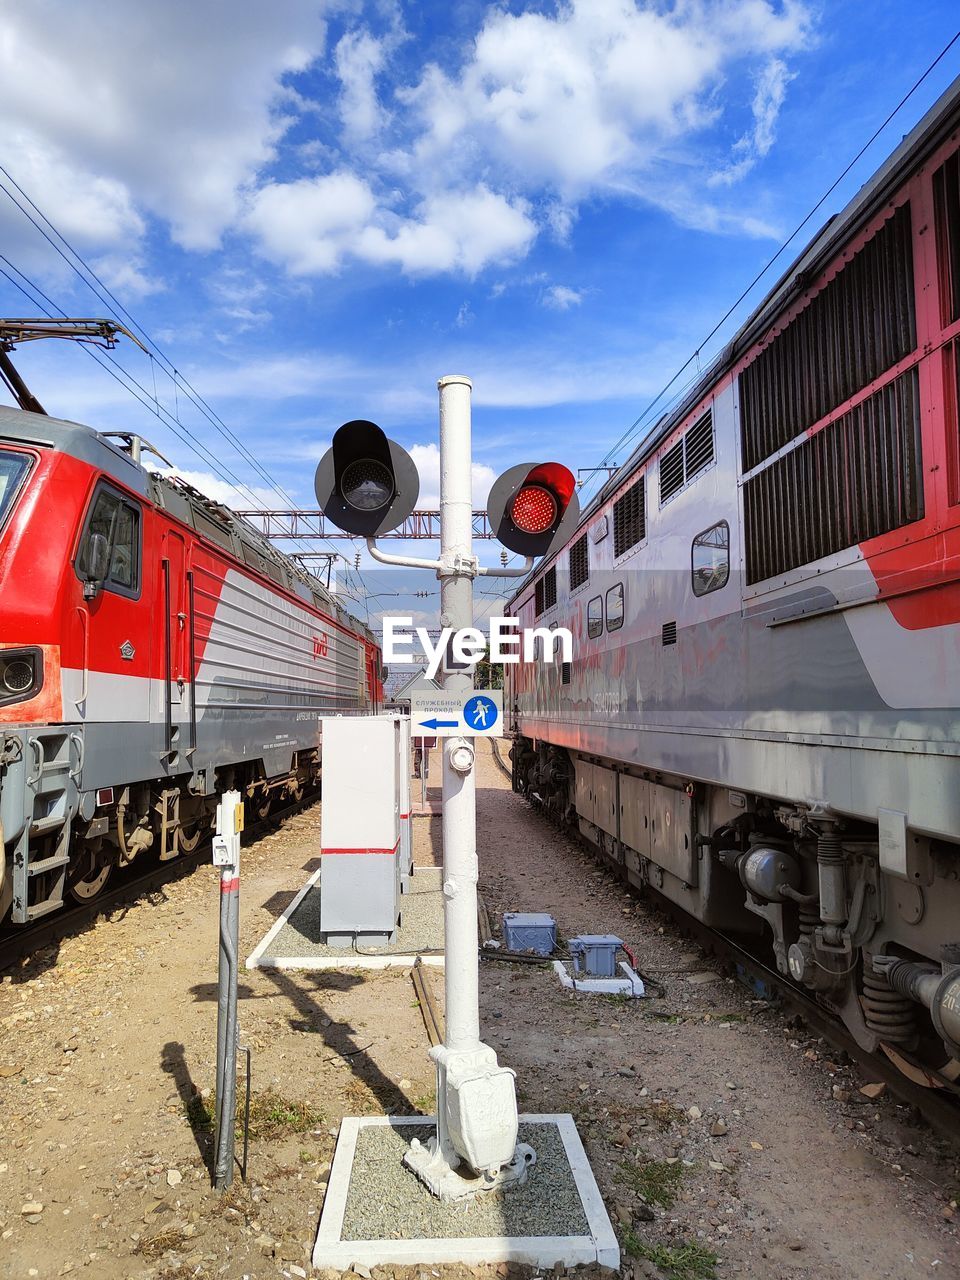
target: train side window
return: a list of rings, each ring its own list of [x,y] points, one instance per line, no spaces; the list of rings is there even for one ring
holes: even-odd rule
[[[730,541],[728,524],[724,519],[704,530],[695,537],[692,544],[691,561],[692,585],[694,594],[699,597],[724,587],[729,579],[730,565]]]
[[[601,595],[590,599],[587,608],[587,633],[589,638],[598,638],[603,632],[603,603]]]
[[[616,631],[622,627],[624,619],[624,591],[623,584],[618,584],[608,590],[606,594],[606,627],[608,632]]]
[[[103,583],[103,589],[122,595],[138,597],[140,588],[141,540],[140,535],[141,514],[140,507],[109,487],[101,486],[95,494],[76,562],[78,566],[85,561],[92,535],[97,534],[105,537],[109,550],[107,575]]]

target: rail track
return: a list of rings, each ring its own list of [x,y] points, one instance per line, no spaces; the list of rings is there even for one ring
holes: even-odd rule
[[[212,832],[193,852],[150,867],[138,873],[135,866],[115,875],[109,887],[89,901],[71,904],[32,925],[21,928],[7,926],[0,930],[0,973],[62,938],[78,931],[89,923],[121,906],[130,905],[148,893],[187,876],[202,863],[209,865]],[[319,801],[319,789],[308,793],[299,801],[276,810],[250,824],[244,831],[244,845],[248,846],[276,829],[285,821]]]

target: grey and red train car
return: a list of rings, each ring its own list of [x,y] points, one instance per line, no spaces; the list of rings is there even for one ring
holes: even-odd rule
[[[271,547],[246,523],[184,483],[149,472],[126,450],[85,426],[15,409],[0,408],[0,852],[0,918],[23,924],[60,906],[67,891],[82,899],[99,892],[113,868],[149,851],[163,859],[192,850],[210,825],[219,790],[239,787],[258,814],[282,797],[297,797],[319,779],[321,715],[378,710],[382,700],[380,651],[369,631],[344,612],[320,582]]]
[[[679,406],[661,421],[584,512],[576,532],[524,582],[510,609],[525,627],[563,625],[574,631],[573,662],[507,667],[508,703],[513,709],[515,786],[579,829],[634,885],[649,886],[711,927],[755,939],[781,969],[841,1016],[863,1046],[944,1062],[936,1011],[888,985],[872,961],[893,955],[931,972],[960,960],[960,367],[960,85],[957,81],[841,214],[827,224]]]

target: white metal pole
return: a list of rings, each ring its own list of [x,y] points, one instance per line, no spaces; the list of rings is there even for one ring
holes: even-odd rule
[[[527,1144],[517,1144],[518,1125],[513,1071],[499,1066],[494,1050],[480,1041],[475,759],[471,743],[461,737],[442,739],[442,780],[443,884],[445,937],[445,1044],[430,1051],[437,1065],[437,1139],[423,1147],[415,1138],[403,1160],[441,1199],[453,1199],[522,1182],[537,1156]],[[440,423],[441,625],[454,631],[473,626],[473,578],[479,569],[472,553],[471,381],[456,374],[439,379]],[[472,672],[444,672],[444,693],[465,698],[472,690]]]
[[[451,756],[459,740],[445,738],[442,753],[442,811],[445,930],[445,1045],[448,1050],[473,1050],[480,1044],[477,901],[476,796],[474,771],[459,772],[452,767]],[[455,629],[473,626],[472,526],[471,382],[466,376],[454,375],[440,378],[440,523],[442,576],[441,587],[441,625]],[[472,675],[458,672],[444,675],[444,692],[459,693],[472,687]],[[467,571],[456,571],[459,564]]]

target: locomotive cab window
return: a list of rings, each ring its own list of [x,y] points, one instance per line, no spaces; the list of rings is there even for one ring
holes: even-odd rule
[[[587,633],[589,638],[598,638],[603,632],[603,603],[601,595],[590,599],[587,608]]]
[[[722,588],[728,582],[730,567],[730,547],[729,526],[726,521],[720,521],[698,534],[692,542],[692,585],[694,594],[699,597]]]
[[[0,526],[1,528],[13,505],[14,500],[31,466],[31,459],[28,455],[0,449]]]
[[[141,550],[140,529],[140,508],[116,491],[102,485],[95,494],[75,564],[79,576],[86,581],[98,581],[103,589],[117,594],[135,597],[139,595]]]
[[[624,616],[624,591],[623,584],[618,584],[608,590],[606,594],[606,627],[608,632],[619,630],[623,626]]]

